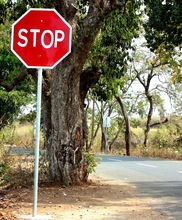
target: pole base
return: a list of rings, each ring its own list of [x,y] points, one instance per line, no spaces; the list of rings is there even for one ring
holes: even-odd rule
[[[35,220],[50,220],[53,218],[51,216],[45,215],[38,215],[34,216],[30,215],[21,215],[16,217],[19,217],[17,218],[28,220],[30,219]]]

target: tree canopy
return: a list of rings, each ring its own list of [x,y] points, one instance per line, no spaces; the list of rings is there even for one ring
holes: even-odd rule
[[[17,76],[21,71],[22,64],[12,53],[10,50],[10,38],[11,40],[10,31],[11,23],[7,20],[1,19],[6,23],[1,23],[0,26],[0,70],[1,68],[0,77],[0,119],[1,119],[0,128],[1,128],[7,124],[11,124],[16,117],[17,117],[21,110],[21,106],[25,105],[28,103],[30,103],[33,98],[32,94],[35,92],[35,87],[30,76],[25,79],[24,82],[17,80]],[[17,81],[19,82],[17,85]]]
[[[145,0],[144,2],[146,5],[146,14],[149,16],[145,25],[146,34],[146,38],[149,44],[153,49],[157,49],[161,44],[167,49],[172,49],[175,47],[180,47],[180,49],[182,45],[181,41],[182,31],[182,7],[181,0],[158,0],[154,1],[150,0]]]

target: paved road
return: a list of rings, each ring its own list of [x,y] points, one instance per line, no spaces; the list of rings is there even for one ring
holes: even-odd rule
[[[130,157],[117,156],[97,155],[102,158],[101,164],[97,167],[96,171],[96,175],[106,180],[118,180],[124,182],[130,183],[136,187],[136,194],[140,197],[146,198],[150,198],[150,205],[154,208],[159,210],[169,216],[170,219],[182,220],[182,161],[175,161],[155,159],[144,158]]]
[[[34,155],[34,150],[33,149],[25,148],[18,147],[14,146],[7,146],[7,148],[10,148],[10,152],[13,154],[18,155],[28,155],[26,156],[30,155],[28,156],[33,155]]]

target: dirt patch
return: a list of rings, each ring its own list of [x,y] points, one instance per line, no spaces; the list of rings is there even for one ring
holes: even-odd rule
[[[102,181],[92,175],[90,178],[89,182],[78,186],[73,186],[64,188],[54,184],[42,184],[39,188],[38,215],[44,215],[51,216],[53,220],[68,220],[72,219],[77,220],[81,219],[88,220],[116,220],[114,219],[127,220],[152,220],[154,219],[163,220],[168,218],[162,214],[146,205],[146,201],[143,199],[137,198],[134,194],[132,186],[125,183],[116,182]],[[23,215],[32,215],[32,205],[33,189],[32,188],[18,188],[0,192],[0,219],[5,220],[21,219],[16,216]]]

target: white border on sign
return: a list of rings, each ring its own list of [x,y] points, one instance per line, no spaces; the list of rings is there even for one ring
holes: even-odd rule
[[[71,46],[72,32],[72,28],[70,24],[54,9],[50,9],[36,8],[31,8],[28,10],[19,18],[12,24],[11,43],[11,50],[18,58],[27,68],[38,68],[36,69],[40,68],[47,69],[52,69],[60,62],[69,54],[71,53]],[[30,66],[26,64],[23,60],[16,52],[15,50],[14,52],[13,46],[14,40],[13,42],[14,38],[14,27],[23,17],[27,15],[30,11],[54,11],[60,18],[61,19],[63,20],[70,29],[69,42],[69,49],[67,53],[52,66]]]

